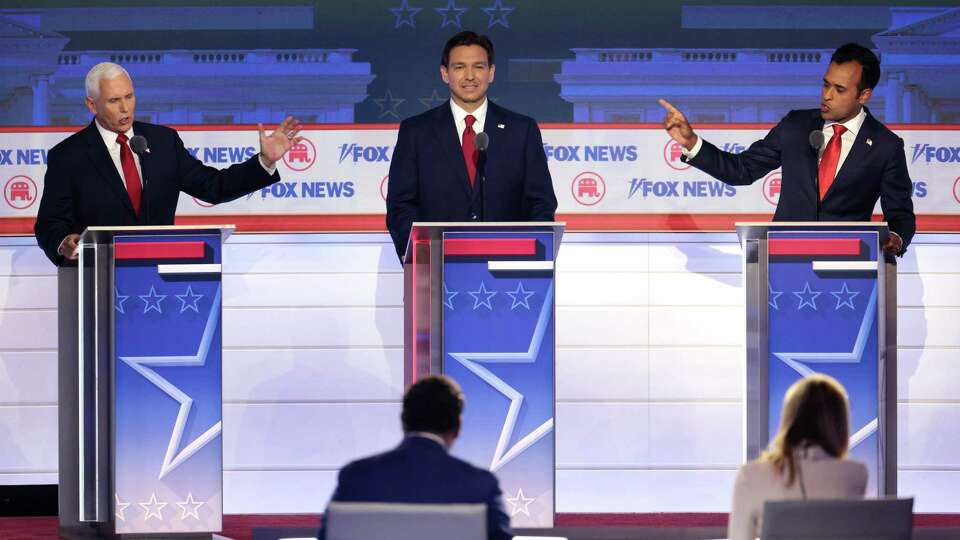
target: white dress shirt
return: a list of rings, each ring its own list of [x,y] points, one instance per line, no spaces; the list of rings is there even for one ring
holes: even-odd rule
[[[767,501],[813,499],[863,499],[866,490],[868,474],[866,466],[862,462],[846,459],[838,459],[828,455],[820,446],[811,446],[794,453],[798,472],[791,486],[785,485],[785,477],[775,470],[772,463],[758,460],[744,464],[739,470],[735,481],[732,510],[729,516],[728,535],[729,540],[752,540],[758,536],[762,526],[763,505]]]
[[[466,128],[466,123],[465,119],[467,115],[473,115],[476,120],[473,126],[474,133],[479,133],[483,132],[484,128],[485,119],[488,107],[488,101],[484,97],[484,102],[472,113],[468,112],[463,109],[451,98],[450,103],[451,109],[453,114],[458,135],[458,139],[462,145],[463,135]]]
[[[101,126],[99,122],[95,121],[95,124],[104,142],[121,180],[125,190],[126,188],[126,182],[122,167],[121,158],[121,148],[120,144],[117,140],[118,134]],[[141,183],[142,185],[143,177],[139,156],[131,150]],[[132,126],[124,133],[129,141],[135,135]]]

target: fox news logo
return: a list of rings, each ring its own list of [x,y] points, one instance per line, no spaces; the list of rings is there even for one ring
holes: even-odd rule
[[[389,146],[365,146],[355,143],[345,143],[340,146],[340,152],[338,164],[350,159],[353,163],[364,162],[389,162],[389,155],[388,157]]]
[[[544,144],[544,152],[548,161],[569,162],[634,162],[638,160],[638,151],[636,146],[630,145],[558,145]]]
[[[928,164],[932,162],[941,163],[960,163],[960,146],[954,147],[941,146],[941,147],[934,146],[927,143],[915,144],[913,147],[913,155],[911,163],[915,163],[921,159]]]

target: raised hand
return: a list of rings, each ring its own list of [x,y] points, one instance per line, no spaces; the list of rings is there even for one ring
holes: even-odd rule
[[[659,104],[667,110],[667,113],[664,120],[664,126],[669,135],[676,141],[690,151],[697,143],[698,137],[694,132],[684,114],[664,99],[658,99]]]
[[[260,141],[260,154],[266,166],[271,166],[276,162],[281,159],[286,152],[290,150],[292,146],[302,141],[302,137],[298,136],[300,129],[300,124],[294,117],[288,116],[277,128],[275,131],[268,136],[262,124],[258,124],[258,128]]]

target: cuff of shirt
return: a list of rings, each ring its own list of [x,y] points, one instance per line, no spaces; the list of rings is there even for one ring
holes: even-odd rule
[[[698,136],[697,141],[692,149],[688,150],[684,147],[681,146],[681,150],[684,156],[689,160],[695,158],[698,153],[702,147],[703,143],[703,138]]]
[[[276,163],[268,167],[264,162],[262,155],[258,154],[258,160],[261,166],[268,174],[272,176],[277,169]]]

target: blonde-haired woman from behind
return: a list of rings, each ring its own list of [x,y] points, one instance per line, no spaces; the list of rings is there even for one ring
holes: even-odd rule
[[[729,518],[728,533],[729,540],[745,540],[757,538],[760,530],[764,502],[770,500],[828,499],[855,499],[864,497],[868,476],[867,468],[862,462],[846,459],[849,441],[849,410],[847,393],[841,384],[833,378],[822,374],[814,374],[798,381],[789,388],[784,399],[780,428],[767,450],[756,460],[747,463],[739,469],[735,482],[732,511]]]

